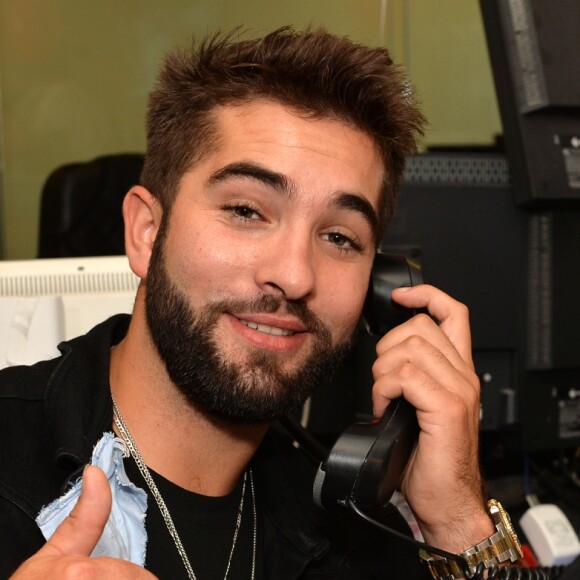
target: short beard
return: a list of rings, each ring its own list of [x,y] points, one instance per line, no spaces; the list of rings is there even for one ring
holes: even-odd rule
[[[216,418],[230,422],[250,424],[268,422],[296,411],[322,382],[327,380],[344,359],[352,346],[352,335],[333,347],[330,331],[308,308],[303,301],[290,301],[263,294],[252,300],[222,300],[204,305],[203,311],[195,309],[169,278],[165,267],[164,250],[165,228],[161,227],[157,236],[149,264],[146,286],[146,316],[152,339],[172,381],[193,404]],[[276,354],[262,351],[252,352],[242,364],[228,360],[221,352],[215,336],[215,330],[218,319],[222,313],[274,312],[281,310],[300,319],[314,340],[311,351],[293,372],[281,370]]]

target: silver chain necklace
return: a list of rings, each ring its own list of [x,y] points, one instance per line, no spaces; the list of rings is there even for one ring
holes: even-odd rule
[[[139,470],[158,506],[166,526],[172,538],[184,565],[190,580],[197,580],[180,538],[168,509],[125,423],[120,413],[114,398],[111,393],[114,413],[114,421],[129,452],[133,458]],[[238,509],[236,524],[229,556],[223,580],[227,580],[241,524],[247,479],[249,479],[251,493],[253,513],[253,546],[251,580],[255,578],[257,531],[257,518],[255,494],[252,471],[250,467],[244,473],[240,503]]]

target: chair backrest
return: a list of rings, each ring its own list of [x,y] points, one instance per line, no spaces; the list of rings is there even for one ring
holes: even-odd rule
[[[122,201],[127,191],[138,182],[143,164],[143,155],[136,153],[125,153],[99,157],[91,161],[68,164],[57,168],[48,177],[42,191],[37,257],[42,258],[117,255],[124,254],[124,240],[122,210]]]

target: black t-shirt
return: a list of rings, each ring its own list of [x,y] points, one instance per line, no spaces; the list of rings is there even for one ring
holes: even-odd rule
[[[209,497],[191,492],[174,484],[150,469],[151,474],[168,509],[194,572],[198,580],[223,580],[231,550],[243,485],[242,480],[231,493],[222,497]],[[167,579],[176,580],[188,578],[185,567],[156,502],[132,458],[124,460],[127,474],[132,481],[148,493],[148,506],[145,524],[148,538],[146,552],[146,568],[163,580]],[[228,579],[251,578],[254,529],[253,503],[249,477],[247,477],[241,523],[231,562]],[[259,579],[261,555],[259,513],[258,509],[256,567],[255,578]]]

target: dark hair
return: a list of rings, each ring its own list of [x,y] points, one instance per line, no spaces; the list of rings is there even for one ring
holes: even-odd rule
[[[179,49],[168,54],[161,69],[156,87],[150,96],[147,120],[147,152],[141,181],[160,201],[164,210],[169,213],[181,177],[196,162],[216,146],[217,138],[213,114],[217,106],[251,101],[258,98],[269,98],[316,118],[335,118],[358,128],[370,136],[381,153],[385,170],[379,210],[380,226],[383,231],[393,211],[407,155],[416,152],[416,139],[422,132],[424,118],[416,105],[412,91],[402,70],[393,63],[386,49],[366,47],[320,29],[297,32],[287,26],[256,39],[239,41],[237,30],[228,34],[217,33],[198,44],[194,41],[189,49]]]

